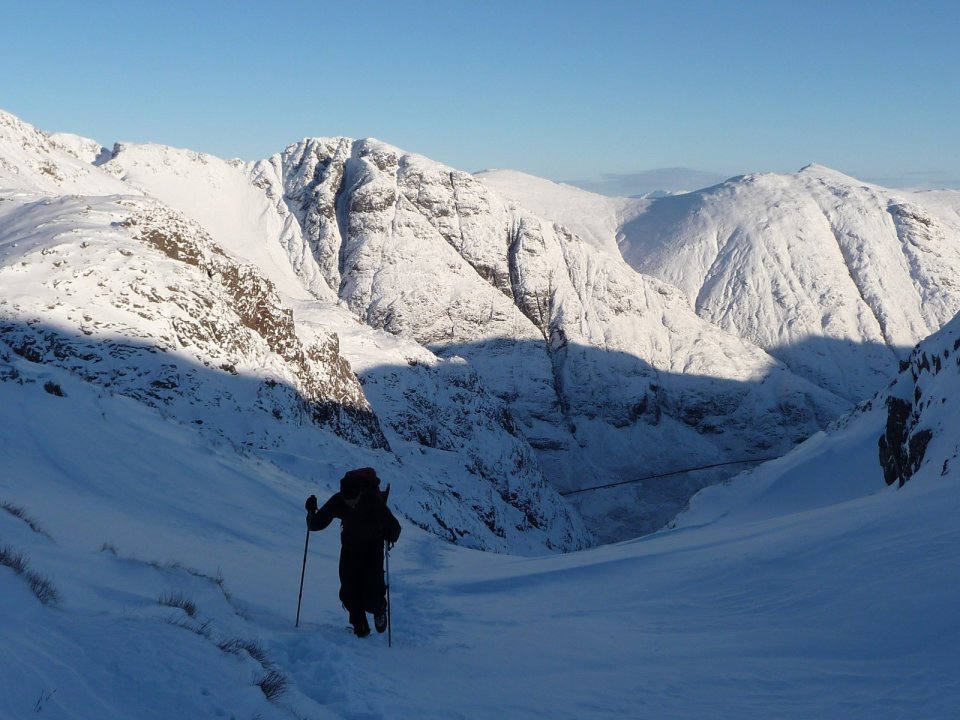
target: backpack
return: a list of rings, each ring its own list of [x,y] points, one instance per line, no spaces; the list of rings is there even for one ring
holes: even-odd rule
[[[359,494],[378,493],[385,503],[389,494],[389,484],[385,490],[380,490],[380,480],[373,468],[367,467],[348,471],[340,480],[340,493],[346,497],[353,497]]]
[[[395,542],[399,534],[399,527],[386,505],[389,494],[389,484],[385,490],[380,490],[380,480],[373,468],[366,467],[348,471],[340,481],[340,493],[345,497],[354,497],[359,494],[368,500],[358,505],[358,514],[352,518],[350,523],[342,523],[342,536],[350,542],[369,543]],[[382,524],[386,520],[388,528]]]

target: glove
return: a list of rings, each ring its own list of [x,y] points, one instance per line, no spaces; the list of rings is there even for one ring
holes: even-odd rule
[[[317,499],[315,495],[310,495],[305,503],[305,509],[311,514],[316,512],[318,508],[318,503]]]

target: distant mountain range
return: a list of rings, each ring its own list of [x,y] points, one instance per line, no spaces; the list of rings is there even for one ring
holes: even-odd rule
[[[630,197],[659,196],[692,191],[718,184],[727,179],[727,175],[681,167],[670,167],[632,173],[608,174],[593,180],[569,180],[564,183],[595,193],[613,197]]]
[[[324,449],[346,443],[405,486],[404,514],[422,527],[467,546],[527,552],[568,549],[656,530],[671,520],[694,492],[733,473],[724,468],[574,496],[576,509],[557,494],[699,466],[780,456],[893,379],[912,346],[956,315],[960,298],[960,192],[916,193],[887,191],[815,166],[796,174],[739,177],[694,193],[655,199],[615,199],[503,170],[471,175],[373,140],[312,137],[259,162],[243,163],[163,146],[119,144],[110,149],[78,136],[48,134],[0,112],[0,342],[22,359],[64,368],[107,392],[128,396],[220,442],[271,459],[301,457],[300,472],[315,472]]]

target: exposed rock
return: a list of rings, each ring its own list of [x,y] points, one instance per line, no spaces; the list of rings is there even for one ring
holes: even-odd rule
[[[199,228],[159,205],[146,212],[130,216],[120,224],[131,230],[135,238],[150,244],[171,258],[195,267],[224,290],[231,308],[243,326],[254,332],[265,341],[269,349],[285,361],[292,370],[297,382],[297,389],[312,420],[348,438],[359,440],[374,447],[387,447],[387,442],[355,376],[340,354],[336,335],[305,349],[296,333],[291,309],[284,306],[272,284],[256,268],[231,261]],[[185,346],[204,344],[213,336],[224,349],[242,350],[243,334],[225,335],[211,323],[209,314],[189,315],[177,324],[178,341]]]
[[[902,486],[931,462],[942,466],[941,475],[945,475],[960,446],[955,441],[955,429],[949,413],[957,414],[955,389],[960,381],[960,363],[945,362],[960,344],[960,315],[940,331],[916,347],[885,398],[887,417],[885,430],[878,442],[879,460],[887,483]],[[931,446],[935,448],[933,461],[929,458]]]

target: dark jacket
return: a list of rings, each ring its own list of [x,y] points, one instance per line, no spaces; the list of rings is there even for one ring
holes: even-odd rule
[[[377,489],[362,492],[355,507],[351,507],[340,492],[336,493],[321,507],[315,512],[309,512],[307,518],[308,530],[315,531],[324,529],[335,519],[341,519],[341,551],[339,565],[339,574],[341,585],[339,598],[349,612],[381,612],[385,604],[386,589],[383,570],[384,556],[384,541],[394,543],[399,537],[401,529],[399,523],[387,506]]]
[[[385,541],[392,543],[396,542],[401,532],[400,524],[384,502],[378,491],[362,492],[355,507],[351,507],[340,492],[336,493],[321,507],[314,513],[308,513],[307,524],[310,531],[324,530],[334,519],[341,519],[341,542],[344,547],[349,546],[381,545]]]

